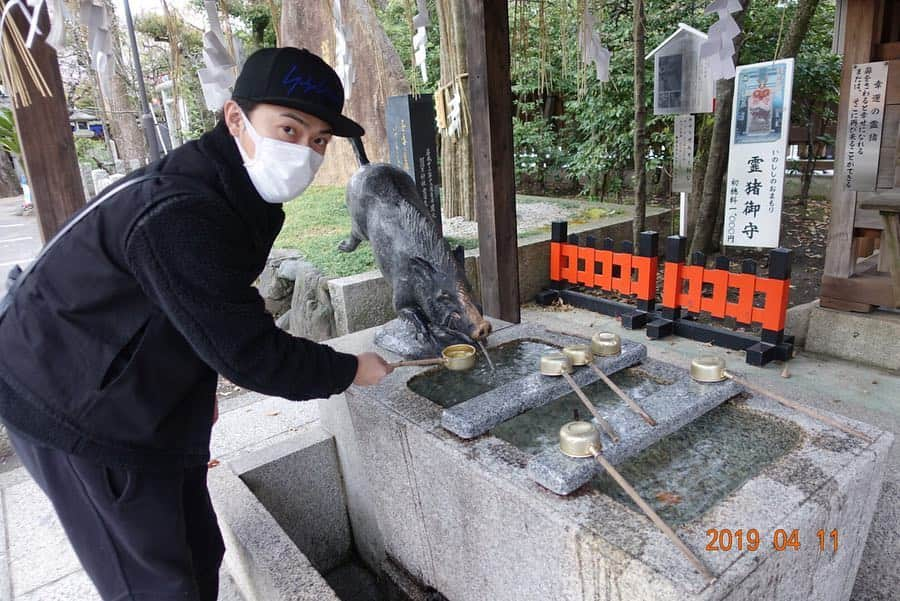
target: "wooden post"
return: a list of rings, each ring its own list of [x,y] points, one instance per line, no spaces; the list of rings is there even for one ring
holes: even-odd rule
[[[485,314],[514,323],[520,322],[512,121],[512,98],[510,78],[510,61],[508,0],[465,0],[467,12],[467,46],[471,116],[471,132],[474,162],[476,206],[479,236],[481,293]]]
[[[844,50],[834,159],[834,174],[832,186],[831,216],[823,275],[847,279],[853,275],[855,260],[851,251],[857,200],[857,192],[844,190],[844,169],[843,164],[847,130],[849,97],[853,64],[870,62],[875,29],[879,24],[876,19],[879,0],[855,0],[849,2],[844,41]]]
[[[29,107],[13,108],[21,148],[43,240],[48,241],[66,220],[86,203],[84,195],[61,77],[56,51],[45,42],[43,36],[36,36],[30,51],[53,96],[43,98],[30,80],[27,84],[32,103]],[[11,10],[11,16],[25,37],[28,32],[24,18],[19,10]],[[40,17],[40,30],[47,33],[50,29],[48,13],[45,6]]]

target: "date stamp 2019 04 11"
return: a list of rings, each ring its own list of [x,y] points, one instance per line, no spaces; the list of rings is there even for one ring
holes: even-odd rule
[[[709,541],[706,546],[706,551],[757,551],[765,543],[763,537],[756,528],[734,530],[713,528],[706,531]],[[798,529],[789,530],[777,529],[772,534],[770,538],[772,548],[776,551],[799,551],[801,547],[800,533]],[[829,551],[837,552],[839,545],[839,535],[837,529],[828,530],[824,529],[819,529],[816,534],[815,549],[821,552]]]

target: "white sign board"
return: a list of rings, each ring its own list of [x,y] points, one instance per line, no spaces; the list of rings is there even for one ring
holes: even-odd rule
[[[700,47],[706,38],[681,29],[654,51],[654,115],[669,114],[707,113],[713,111],[714,85],[707,60],[700,57]]]
[[[726,195],[725,220],[723,231],[723,245],[771,248],[778,246],[779,239],[787,141],[790,127],[790,111],[792,94],[793,58],[738,67],[736,75]]]
[[[843,185],[845,190],[872,191],[876,189],[876,185],[884,115],[885,96],[888,68],[888,62],[853,64],[848,109],[847,129],[843,160]]]
[[[672,191],[677,192],[691,192],[692,182],[692,169],[694,153],[694,133],[695,117],[691,115],[677,115],[675,119],[674,134],[675,135]]]

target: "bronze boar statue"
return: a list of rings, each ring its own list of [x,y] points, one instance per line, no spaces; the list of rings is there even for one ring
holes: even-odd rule
[[[351,233],[338,247],[341,252],[353,252],[363,239],[370,242],[377,265],[392,288],[394,307],[399,318],[381,329],[376,336],[376,344],[408,358],[439,356],[441,350],[448,345],[486,339],[492,328],[472,298],[472,289],[465,273],[463,248],[459,246],[452,250],[425,206],[411,177],[404,170],[389,164],[369,163],[359,140],[352,140],[360,166],[347,185],[346,200],[351,218]]]

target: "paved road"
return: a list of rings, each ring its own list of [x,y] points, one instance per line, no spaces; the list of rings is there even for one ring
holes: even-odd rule
[[[16,263],[24,264],[30,261],[38,252],[42,244],[36,219],[33,215],[29,216],[15,216],[14,212],[21,206],[21,197],[0,199],[0,273],[5,281],[6,272]]]
[[[16,264],[24,265],[31,261],[37,254],[42,244],[36,219],[33,215],[27,216],[17,216],[13,214],[21,207],[22,197],[0,198],[0,298],[5,294],[5,282],[7,273]],[[0,425],[0,473],[14,469],[21,465],[9,444],[4,428]]]

